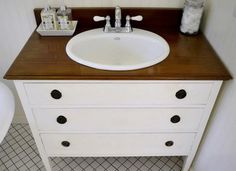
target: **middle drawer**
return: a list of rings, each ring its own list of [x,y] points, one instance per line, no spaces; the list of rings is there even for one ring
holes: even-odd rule
[[[90,108],[68,109],[54,109],[34,108],[33,112],[39,131],[69,131],[92,132],[144,132],[184,132],[197,132],[203,113],[203,108]]]

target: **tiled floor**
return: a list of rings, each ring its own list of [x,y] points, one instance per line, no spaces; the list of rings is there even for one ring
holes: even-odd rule
[[[181,157],[132,157],[102,158],[61,158],[51,158],[52,160],[53,171],[180,171],[183,163]],[[13,124],[4,140],[0,146],[0,171],[45,171],[43,164],[38,154],[37,148],[36,146],[28,125],[26,124]]]

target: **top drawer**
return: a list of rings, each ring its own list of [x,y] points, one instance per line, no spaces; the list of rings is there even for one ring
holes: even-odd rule
[[[162,104],[171,105],[177,105],[200,104],[206,104],[209,98],[212,86],[212,82],[195,82],[189,82],[179,83],[177,82],[163,83],[105,83],[101,82],[97,83],[45,83],[42,82],[38,83],[25,83],[24,85],[30,104],[35,105],[70,105],[93,106],[141,106],[139,105],[147,106],[164,105]]]

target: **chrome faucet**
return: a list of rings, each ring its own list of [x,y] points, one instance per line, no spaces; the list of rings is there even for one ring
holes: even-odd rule
[[[120,28],[121,26],[121,19],[122,17],[121,13],[121,9],[118,5],[115,9],[115,28]]]
[[[94,21],[99,21],[106,20],[106,24],[103,30],[104,32],[109,33],[129,33],[133,31],[132,26],[131,28],[130,20],[141,21],[142,21],[143,17],[140,15],[134,17],[130,17],[128,14],[126,17],[126,22],[125,27],[122,27],[121,20],[122,18],[121,9],[118,5],[115,9],[115,26],[113,27],[111,26],[110,21],[110,16],[103,17],[99,16],[94,16]]]

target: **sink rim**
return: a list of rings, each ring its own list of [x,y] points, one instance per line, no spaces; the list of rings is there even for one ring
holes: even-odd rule
[[[150,67],[157,64],[161,62],[168,57],[169,53],[170,53],[170,49],[169,45],[166,40],[157,34],[146,30],[135,28],[133,28],[133,32],[129,33],[105,33],[103,32],[103,28],[95,28],[97,29],[93,29],[86,31],[82,32],[76,35],[69,40],[66,46],[66,52],[69,58],[78,63],[85,66],[101,70],[116,71],[125,71],[136,70],[145,68]],[[70,50],[71,47],[75,40],[76,41],[82,41],[93,36],[110,37],[114,36],[115,37],[132,37],[134,36],[146,38],[160,41],[160,42],[165,49],[163,51],[162,55],[151,60],[137,64],[123,65],[110,65],[93,62],[89,60],[85,60],[73,54]]]

